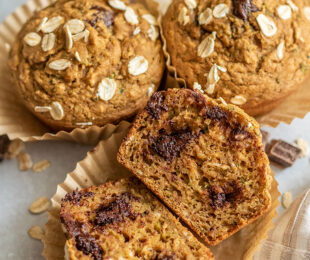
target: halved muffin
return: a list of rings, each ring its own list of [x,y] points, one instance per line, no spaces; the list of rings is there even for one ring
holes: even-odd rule
[[[138,116],[127,136],[120,148],[118,155],[118,161],[130,170],[156,194],[185,222],[202,238],[210,245],[215,245],[247,225],[267,211],[271,202],[269,191],[271,182],[269,162],[267,157],[263,150],[261,134],[257,122],[237,107],[216,101],[198,92],[187,89],[169,89],[171,90],[156,93],[152,96],[146,108]]]

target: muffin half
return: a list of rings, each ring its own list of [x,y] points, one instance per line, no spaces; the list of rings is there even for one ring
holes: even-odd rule
[[[114,123],[133,115],[145,106],[149,97],[159,86],[164,68],[164,61],[161,48],[161,42],[158,37],[157,20],[140,4],[117,0],[104,1],[94,0],[83,0],[67,1],[61,0],[34,14],[32,18],[23,26],[12,48],[9,62],[14,80],[21,96],[28,109],[49,126],[58,129],[70,129],[92,125],[101,126],[108,123]]]

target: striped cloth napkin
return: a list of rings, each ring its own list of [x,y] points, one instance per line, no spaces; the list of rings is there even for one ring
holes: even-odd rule
[[[268,235],[268,239],[264,240],[259,250],[255,254],[253,258],[255,260],[310,260],[310,190],[307,190],[302,196],[295,200],[286,212],[276,220],[275,227]]]

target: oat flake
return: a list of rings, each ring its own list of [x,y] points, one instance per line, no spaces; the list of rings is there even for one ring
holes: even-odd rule
[[[310,7],[306,6],[308,7],[304,7],[303,11],[305,16],[307,19],[308,20],[310,21]]]
[[[34,111],[39,113],[48,112],[52,109],[51,108],[50,106],[35,106]]]
[[[11,141],[8,147],[7,152],[7,158],[10,159],[14,159],[19,153],[25,149],[25,145],[24,142],[19,139],[13,139],[15,140]]]
[[[71,66],[71,62],[69,60],[63,59],[58,59],[60,60],[55,60],[50,63],[48,64],[50,65],[48,65],[50,69],[60,71],[65,70],[69,67]]]
[[[50,34],[45,34],[42,40],[42,44],[41,45],[43,51],[46,52],[52,50],[54,47],[56,39],[56,37],[54,33],[48,33]]]
[[[232,104],[238,105],[242,105],[246,103],[247,101],[247,99],[241,95],[237,95],[234,97],[230,99],[232,100],[230,100]]]
[[[86,29],[86,30],[80,33],[73,35],[72,36],[73,41],[78,41],[84,38],[84,42],[87,43],[89,38],[90,33],[89,30]]]
[[[139,22],[138,17],[135,12],[131,7],[127,7],[127,8],[124,14],[125,19],[129,24],[134,25],[138,24]]]
[[[41,36],[38,34],[34,32],[29,32],[31,33],[26,34],[24,38],[24,40],[26,43],[28,45],[32,47],[37,46],[41,41]]]
[[[229,6],[225,4],[218,4],[218,5],[214,7],[213,12],[213,16],[216,18],[221,18],[226,17],[226,16],[229,12]]]
[[[256,19],[261,30],[263,34],[267,37],[271,37],[275,35],[277,31],[277,28],[275,24],[271,19],[266,16],[262,14],[259,14]]]
[[[137,76],[144,73],[148,70],[148,61],[142,56],[137,56],[135,57],[129,61],[128,68],[129,73],[134,76]]]
[[[124,4],[125,3],[119,0],[109,0],[109,5],[115,9],[125,11],[126,9],[126,5]]]
[[[181,25],[185,25],[189,23],[190,19],[190,18],[187,13],[188,13],[188,9],[185,7],[183,7],[180,12],[178,16],[178,21]]]
[[[221,97],[218,98],[218,99],[223,105],[227,105],[226,101]]]
[[[159,33],[157,29],[154,25],[150,25],[150,27],[147,31],[148,37],[153,41],[154,41],[158,38],[159,34]]]
[[[287,20],[291,18],[292,16],[292,12],[290,6],[286,5],[280,5],[277,9],[277,13],[280,18],[284,20]]]
[[[47,210],[50,206],[50,204],[51,204],[49,199],[45,197],[40,197],[37,199],[30,205],[29,210],[30,212],[34,214],[38,214],[42,213]]]
[[[198,20],[200,25],[204,25],[208,24],[212,21],[213,17],[212,9],[208,8],[206,9],[199,15]]]
[[[44,237],[44,229],[43,231],[42,227],[38,226],[32,226],[28,231],[29,236],[34,239],[38,240],[42,240]]]
[[[294,1],[288,0],[285,2],[291,7],[294,12],[298,12],[299,10],[299,8],[292,2]]]
[[[41,31],[43,27],[48,20],[48,18],[46,17],[44,17],[41,22],[37,28],[37,32]]]
[[[66,38],[66,49],[69,50],[73,47],[73,43],[72,34],[70,30],[68,25],[65,25],[64,27]]]
[[[194,0],[185,0],[185,3],[189,9],[195,9],[197,5],[196,1]]]
[[[279,60],[282,60],[284,55],[284,43],[285,45],[284,41],[280,41],[282,42],[278,45],[276,53]]]
[[[289,192],[285,192],[282,196],[282,204],[285,209],[289,208],[290,204],[291,206],[292,200],[292,196],[291,192],[287,191]]]
[[[78,51],[75,52],[75,57],[77,61],[81,62],[81,59]]]
[[[64,117],[64,112],[62,107],[60,103],[58,102],[52,102],[51,107],[50,113],[51,117],[55,120],[62,120]]]
[[[156,19],[153,15],[149,14],[145,14],[141,16],[143,17],[142,18],[146,20],[149,24],[153,25],[157,25],[158,24]]]
[[[201,86],[198,82],[194,82],[193,87],[194,90],[197,90],[203,93],[205,92],[203,91]]]
[[[155,84],[151,84],[148,89],[148,93],[147,93],[149,97],[153,95],[152,94],[154,93],[155,88]]]
[[[47,160],[42,160],[34,164],[32,168],[34,172],[38,173],[43,171],[50,167],[50,162]]]
[[[82,20],[76,19],[72,19],[68,21],[65,25],[65,27],[68,26],[68,28],[72,34],[76,34],[81,32],[84,31],[85,27],[85,25]]]
[[[134,31],[133,30],[133,35],[138,35],[140,32],[141,31],[140,27],[136,27]]]
[[[106,78],[100,82],[98,86],[98,90],[97,94],[101,100],[108,101],[113,98],[114,95],[116,90],[117,85],[114,79]]]
[[[75,123],[75,125],[80,126],[91,126],[94,124],[91,122],[77,122],[79,123]]]
[[[33,164],[32,160],[29,154],[27,153],[22,152],[18,154],[19,170],[22,171],[26,171],[32,168]]]
[[[50,19],[42,26],[41,31],[45,33],[50,33],[57,29],[60,25],[64,23],[64,18],[60,16],[55,16],[57,17],[54,17]]]
[[[211,32],[213,33],[208,36],[199,44],[198,49],[198,56],[205,58],[212,54],[212,53],[214,50],[216,36],[216,32]]]

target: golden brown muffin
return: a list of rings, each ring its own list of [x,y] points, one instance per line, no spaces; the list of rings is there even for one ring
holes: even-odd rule
[[[131,259],[173,260],[182,259],[213,259],[212,253],[205,247],[187,230],[178,221],[138,179],[134,178],[129,178],[107,183],[98,187],[93,187],[67,194],[62,201],[62,204],[60,216],[66,230],[68,239],[66,243],[67,253],[68,259],[74,260],[77,259],[110,259],[114,260]]]
[[[133,115],[145,106],[150,95],[156,90],[160,83],[164,68],[164,62],[156,19],[141,4],[132,3],[128,0],[81,0],[69,1],[60,0],[45,9],[38,12],[23,26],[13,46],[10,56],[10,65],[14,79],[22,98],[28,109],[48,125],[58,129],[69,129],[94,125],[101,126],[108,123],[113,123]]]
[[[171,57],[172,65],[176,68],[178,75],[186,81],[188,87],[194,89],[201,89],[209,96],[215,98],[222,97],[226,102],[238,105],[251,115],[257,115],[267,112],[279,104],[289,95],[296,91],[301,82],[305,79],[310,65],[310,2],[306,0],[267,0],[263,1],[259,0],[174,0],[163,18],[163,29],[167,44],[167,49]]]
[[[157,92],[151,98],[146,108],[140,113],[121,146],[118,155],[118,161],[126,167],[147,185],[172,210],[200,236],[208,245],[215,245],[236,232],[266,212],[271,202],[269,191],[271,182],[269,162],[263,150],[261,134],[257,122],[237,107],[233,105],[222,104],[198,92],[187,89],[171,89],[164,92]]]

